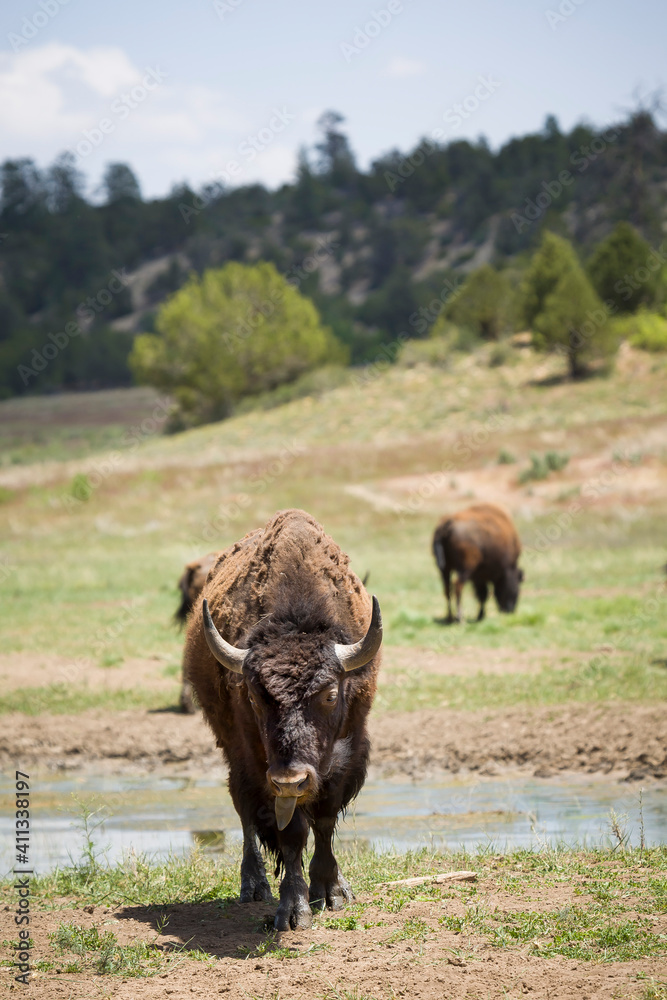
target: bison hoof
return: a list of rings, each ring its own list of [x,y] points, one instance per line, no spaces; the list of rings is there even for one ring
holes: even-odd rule
[[[282,898],[274,920],[274,927],[276,931],[298,930],[307,929],[312,926],[312,914],[306,896],[290,893]]]
[[[256,878],[247,876],[242,879],[240,898],[240,902],[244,903],[256,901],[261,901],[269,903],[273,901],[271,890],[266,878]]]
[[[355,898],[353,891],[345,878],[339,874],[336,881],[330,882],[311,882],[309,893],[311,905],[316,909],[325,909],[338,910],[343,908],[347,903],[352,902]]]

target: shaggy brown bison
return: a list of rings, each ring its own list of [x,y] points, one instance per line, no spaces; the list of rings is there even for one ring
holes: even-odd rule
[[[518,600],[520,583],[523,579],[523,572],[517,565],[521,550],[520,539],[510,518],[499,506],[481,502],[441,520],[435,531],[433,539],[433,552],[443,580],[447,606],[447,620],[452,621],[450,577],[453,571],[457,573],[455,588],[457,620],[461,622],[461,598],[463,587],[468,580],[472,581],[480,606],[477,621],[483,620],[485,613],[485,604],[488,597],[488,585],[492,584],[497,605],[501,612],[514,612]]]
[[[186,565],[178,582],[178,586],[181,594],[181,604],[173,616],[179,625],[184,625],[191,610],[202,591],[209,571],[217,559],[218,553],[213,552],[192,561]],[[193,714],[197,711],[192,688],[183,664],[182,673],[182,682],[179,703],[182,713]]]
[[[219,555],[189,620],[184,660],[186,671],[229,767],[229,790],[243,826],[244,841],[241,868],[241,902],[272,899],[257,841],[276,858],[276,871],[283,870],[275,927],[279,930],[308,927],[312,921],[309,903],[339,909],[354,895],[340,872],[331,846],[338,815],[360,791],[365,779],[369,749],[366,720],[376,688],[382,630],[378,601],[371,599],[349,565],[349,558],[308,514],[297,509],[278,512],[263,529],[257,529]],[[310,887],[304,880],[301,861],[310,826],[314,835],[314,854],[309,867]]]

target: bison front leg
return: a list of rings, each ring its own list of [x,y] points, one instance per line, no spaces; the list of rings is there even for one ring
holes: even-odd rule
[[[310,882],[309,897],[310,903],[320,909],[328,908],[334,910],[341,909],[355,897],[347,881],[340,872],[332,848],[332,841],[336,818],[316,819],[313,825],[315,843],[314,854],[309,868]]]
[[[284,874],[280,887],[280,903],[274,921],[274,928],[279,931],[306,929],[312,925],[312,916],[309,904],[308,890],[303,874],[302,854],[307,842],[308,824],[300,809],[297,808],[290,822],[284,830],[278,833],[278,840],[284,868]]]
[[[488,585],[484,582],[474,584],[476,595],[480,605],[477,620],[478,622],[484,620],[485,616],[485,605],[488,598]]]
[[[442,574],[447,607],[446,622],[450,623],[454,621],[451,603],[451,575],[448,567]]]
[[[255,901],[271,902],[273,898],[266,875],[264,863],[257,844],[254,824],[246,821],[243,825],[243,855],[241,865],[241,883],[240,902],[244,903]]]
[[[462,574],[458,574],[455,586],[456,612],[456,620],[458,623],[462,623],[462,611],[461,607],[462,599],[462,592],[468,577]]]

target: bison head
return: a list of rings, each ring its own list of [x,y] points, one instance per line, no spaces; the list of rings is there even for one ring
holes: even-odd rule
[[[506,569],[502,575],[494,582],[494,594],[498,608],[502,612],[510,613],[514,611],[518,601],[520,585],[524,578],[523,570],[514,565]]]
[[[275,798],[276,821],[279,829],[284,829],[290,821],[297,803],[304,805],[316,798],[324,779],[344,763],[349,751],[346,731],[349,714],[352,676],[376,655],[382,640],[382,623],[378,599],[373,597],[372,619],[366,635],[358,642],[347,643],[322,604],[317,604],[304,615],[288,610],[270,615],[258,623],[247,637],[247,649],[232,646],[221,636],[212,620],[206,599],[203,603],[204,628],[207,644],[218,662],[226,669],[242,675],[247,696],[265,752],[268,767],[266,775],[268,792]]]

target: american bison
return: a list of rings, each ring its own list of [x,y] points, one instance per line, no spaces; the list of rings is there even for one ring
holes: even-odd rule
[[[443,518],[436,528],[433,539],[433,552],[443,580],[447,606],[447,621],[452,621],[450,577],[453,571],[457,573],[455,588],[457,620],[461,622],[461,598],[463,587],[468,580],[472,581],[480,606],[477,621],[485,617],[485,604],[488,597],[488,585],[492,583],[497,606],[501,612],[514,612],[518,600],[520,584],[524,577],[523,572],[517,565],[521,550],[520,539],[510,518],[499,506],[480,502],[449,517]]]
[[[182,626],[186,623],[187,618],[203,588],[209,571],[215,562],[219,553],[213,552],[192,561],[186,565],[178,582],[178,587],[181,594],[181,602],[174,616],[176,622]],[[183,666],[181,691],[179,701],[180,708],[183,713],[194,714],[196,710],[192,687]]]
[[[366,720],[376,689],[382,631],[379,603],[368,595],[340,548],[306,512],[290,509],[276,514],[264,528],[255,530],[220,554],[190,617],[184,659],[186,671],[228,765],[230,794],[242,823],[241,902],[272,899],[257,841],[276,859],[276,873],[283,870],[275,929],[306,928],[311,924],[310,904],[337,909],[354,896],[332,852],[332,838],[338,815],[358,793],[365,780],[369,750]],[[304,880],[302,858],[310,827],[314,835],[314,854],[309,866],[310,886]]]

